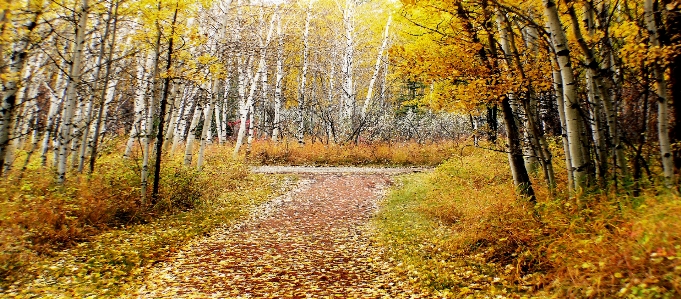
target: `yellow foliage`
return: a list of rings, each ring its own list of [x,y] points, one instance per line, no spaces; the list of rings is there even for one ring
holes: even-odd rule
[[[390,249],[390,255],[402,265],[403,273],[428,289],[450,294],[464,292],[478,296],[493,294],[524,294],[541,297],[598,297],[667,298],[678,297],[681,283],[681,202],[677,194],[656,194],[657,190],[647,190],[642,197],[636,198],[614,194],[584,194],[579,209],[576,202],[560,193],[555,199],[549,197],[546,190],[537,184],[538,203],[536,207],[517,199],[504,154],[464,146],[457,154],[430,174],[422,174],[404,177],[399,187],[392,192],[377,220],[382,232],[381,242]],[[560,185],[565,184],[564,178],[559,178]],[[476,288],[470,288],[472,281]]]

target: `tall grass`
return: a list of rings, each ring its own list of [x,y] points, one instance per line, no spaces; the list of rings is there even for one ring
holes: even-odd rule
[[[11,172],[0,184],[0,296],[24,293],[31,294],[61,294],[68,297],[81,297],[89,294],[114,296],[140,275],[142,267],[163,258],[187,240],[207,232],[219,225],[230,223],[247,214],[249,207],[259,204],[279,192],[280,178],[251,175],[242,163],[233,159],[226,151],[213,147],[207,153],[207,166],[200,172],[181,164],[181,155],[165,158],[161,173],[161,195],[156,206],[140,206],[139,161],[122,159],[119,154],[109,154],[100,158],[97,171],[92,175],[70,173],[65,185],[56,184],[52,170],[40,166],[38,161],[32,161],[20,179],[20,170]]]
[[[597,193],[583,194],[579,202],[562,193],[551,198],[535,177],[539,203],[535,207],[516,196],[505,155],[478,149],[462,151],[430,174],[409,175],[401,179],[400,187],[390,194],[377,220],[381,233],[381,242],[387,246],[392,257],[397,260],[403,274],[424,287],[447,297],[458,298],[466,295],[517,294],[564,297],[622,297],[668,298],[681,296],[681,202],[676,194],[647,188],[642,196],[634,197],[618,193]]]
[[[266,165],[322,165],[337,166],[341,165],[400,166],[435,166],[441,163],[453,154],[452,149],[456,148],[457,141],[443,141],[424,144],[409,141],[390,143],[386,142],[337,144],[317,142],[313,143],[309,139],[301,146],[294,140],[287,140],[276,143],[266,140],[257,140],[253,143],[251,155],[247,159],[252,163]]]

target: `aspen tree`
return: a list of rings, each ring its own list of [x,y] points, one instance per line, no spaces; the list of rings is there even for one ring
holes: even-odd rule
[[[181,140],[184,140],[189,137],[184,135],[187,130],[188,125],[190,125],[192,120],[192,112],[195,108],[197,104],[196,101],[190,101],[191,96],[189,92],[186,92],[186,101],[184,100],[181,102],[183,111],[178,112],[179,115],[177,121],[174,135],[173,136],[173,141],[170,152],[172,157],[175,153],[178,146]]]
[[[166,65],[166,72],[163,84],[163,90],[161,94],[160,104],[158,132],[156,138],[156,154],[154,166],[154,177],[152,189],[151,202],[152,205],[158,201],[160,180],[160,172],[163,153],[162,153],[164,137],[164,132],[166,111],[169,94],[170,86],[172,82],[170,71],[172,67],[173,44],[174,40],[175,30],[179,7],[179,3],[175,2],[175,9],[171,23],[171,29],[168,42]]]
[[[185,89],[184,80],[178,80],[179,82],[173,85],[174,91],[170,93],[172,95],[170,100],[171,106],[169,110],[171,111],[170,116],[168,120],[168,125],[165,130],[164,145],[163,151],[167,152],[170,150],[171,157],[175,151],[175,147],[176,145],[175,141],[180,133],[177,130],[178,124],[180,121],[181,110],[183,102],[183,98]]]
[[[524,99],[521,99],[521,103],[525,112],[526,133],[534,153],[536,154],[542,167],[547,186],[552,189],[556,186],[555,177],[552,161],[552,155],[545,137],[539,127],[536,109],[536,101],[533,97],[533,90],[532,85],[526,74],[518,52],[512,30],[505,14],[496,9],[496,18],[500,33],[502,48],[506,55],[506,60],[508,65],[515,65],[521,79],[527,87],[527,94]]]
[[[593,81],[592,87],[589,91],[594,99],[600,100],[594,103],[594,107],[599,111],[601,104],[604,108],[610,136],[612,140],[616,163],[623,176],[627,177],[628,171],[628,167],[624,155],[624,150],[620,143],[617,126],[616,114],[612,107],[613,105],[609,93],[611,92],[608,87],[603,81],[603,77],[601,73],[602,68],[600,64],[596,59],[592,49],[588,46],[582,34],[574,7],[568,4],[568,13],[572,22],[572,30],[585,57],[587,70],[587,76],[591,79],[586,79]],[[605,134],[597,127],[594,135],[603,140]],[[607,168],[607,158],[599,162],[602,167]],[[592,21],[587,20],[587,28],[592,28]],[[604,156],[605,151],[600,150]],[[589,13],[587,13],[587,19],[589,19]],[[597,145],[601,141],[596,140]]]
[[[69,148],[69,144],[72,140],[73,119],[77,98],[77,86],[80,82],[81,78],[81,68],[85,36],[89,10],[89,4],[88,0],[82,0],[79,11],[80,14],[76,32],[76,36],[71,64],[70,74],[68,78],[65,105],[62,117],[62,123],[59,135],[59,146],[57,170],[57,181],[61,184],[65,182],[67,167],[67,159]]]
[[[205,150],[207,143],[211,141],[210,132],[212,126],[213,116],[215,112],[215,106],[220,90],[220,83],[222,74],[218,72],[212,74],[214,78],[212,82],[211,91],[208,97],[208,102],[204,111],[204,123],[201,136],[199,152],[197,160],[197,168],[199,171],[203,168]],[[224,20],[219,29],[217,42],[220,43],[226,36],[227,25]],[[218,120],[218,126],[220,125]]]
[[[103,86],[100,96],[99,106],[95,120],[93,131],[93,135],[88,145],[88,151],[90,156],[89,163],[89,173],[93,173],[94,171],[98,148],[100,131],[102,126],[102,123],[106,121],[106,109],[108,100],[107,97],[107,93],[111,94],[109,99],[113,100],[117,80],[111,80],[110,78],[113,61],[113,55],[115,46],[118,23],[118,12],[120,1],[117,0],[114,7],[113,14],[109,14],[109,19],[106,26],[112,26],[112,35],[111,40],[108,45],[109,50],[105,70]],[[106,39],[102,39],[102,44],[106,44]],[[102,47],[102,51],[104,51],[105,47]]]
[[[345,51],[342,57],[343,91],[341,97],[340,125],[343,132],[351,129],[351,123],[354,112],[355,100],[355,95],[353,79],[354,55],[354,18],[355,0],[346,0],[345,8],[343,11],[343,18],[345,33],[344,37],[345,41],[344,49]]]
[[[331,59],[330,61],[329,84],[327,99],[328,103],[334,103],[334,96],[335,90],[334,88],[335,84],[336,66],[335,62],[337,58],[337,52],[335,46],[332,51]],[[327,140],[332,135],[334,139],[334,143],[337,142],[335,133],[333,129],[333,123],[329,115],[327,122]]]
[[[245,137],[247,132],[247,119],[249,119],[249,113],[254,102],[255,93],[257,86],[260,82],[259,78],[265,70],[266,64],[266,47],[261,47],[260,52],[260,56],[256,72],[251,76],[247,76],[243,70],[238,71],[240,75],[239,84],[239,92],[241,99],[239,105],[239,113],[240,117],[239,124],[239,129],[236,142],[233,153],[234,157],[237,155]],[[262,45],[268,45],[272,37],[274,30],[274,25],[277,18],[277,14],[273,14],[270,20],[265,41]],[[250,55],[246,68],[250,73],[250,67],[254,55]],[[246,95],[246,81],[250,81],[250,87],[248,93]]]
[[[190,124],[186,139],[184,159],[184,165],[187,166],[191,165],[192,158],[193,152],[193,147],[195,139],[196,133],[196,129],[203,113],[203,106],[202,101],[203,95],[199,95],[197,101],[193,115],[192,120]]]
[[[364,104],[361,111],[361,117],[365,118],[372,101],[373,91],[375,83],[379,74],[383,53],[387,46],[389,38],[389,33],[390,25],[392,20],[392,16],[389,16],[385,27],[383,41],[381,46],[379,50],[375,65],[373,74],[369,83],[367,94]]]
[[[47,153],[49,149],[50,141],[52,137],[51,134],[55,131],[56,123],[58,115],[59,108],[62,103],[63,97],[59,96],[45,81],[42,85],[48,90],[49,98],[49,106],[43,138],[41,146],[41,164],[46,167],[47,161]],[[57,87],[63,79],[63,72],[57,72]]]
[[[116,4],[112,3],[108,9],[108,17],[100,43],[99,52],[95,64],[95,71],[92,76],[94,87],[87,104],[88,105],[86,115],[83,133],[80,145],[78,169],[78,172],[82,172],[84,168],[86,157],[86,151],[91,141],[89,141],[90,133],[90,127],[93,116],[94,94],[99,88],[100,75],[103,65],[106,49],[108,39],[113,20],[113,11]],[[104,82],[102,90],[106,90],[106,86],[107,82]],[[103,105],[103,101],[101,101],[101,105]],[[111,52],[114,49],[110,49]]]
[[[37,88],[39,86],[35,81],[39,80],[40,72],[39,65],[43,59],[43,52],[25,59],[26,63],[20,77],[21,84],[16,92],[15,96],[17,101],[16,111],[10,123],[9,133],[12,137],[5,148],[4,161],[4,165],[0,164],[1,169],[0,173],[7,172],[11,169],[14,161],[14,151],[23,148],[24,142],[29,133],[31,126],[31,121],[34,120],[38,110],[36,99],[38,91]]]
[[[297,122],[298,122],[297,134],[298,143],[302,146],[304,142],[304,135],[305,127],[303,111],[304,111],[306,87],[308,67],[309,63],[308,59],[309,43],[309,31],[312,5],[312,1],[308,1],[308,5],[306,11],[306,15],[303,36],[303,56],[301,76],[300,82],[300,88],[298,98]]]
[[[0,167],[5,164],[5,157],[10,141],[11,123],[14,118],[16,111],[17,92],[22,83],[15,79],[3,80],[2,94],[2,101],[0,108]],[[35,10],[32,15],[24,25],[20,26],[22,35],[12,46],[11,53],[9,61],[4,64],[8,66],[6,72],[8,74],[21,74],[26,66],[26,60],[31,44],[31,37],[42,14],[42,1],[38,1],[35,7],[29,7]],[[6,20],[8,12],[4,12],[1,19],[4,27],[9,20]],[[2,175],[2,169],[0,169],[0,175]],[[5,70],[2,71],[4,76]]]
[[[660,65],[656,63],[652,65],[655,80],[658,108],[658,138],[659,142],[661,159],[663,168],[664,183],[667,188],[671,187],[674,173],[674,169],[671,151],[669,132],[668,106],[666,81],[664,77],[664,72]],[[659,35],[658,30],[658,25],[655,19],[656,12],[654,6],[653,0],[644,0],[645,21],[651,47],[660,47]]]
[[[588,163],[583,150],[583,141],[581,133],[582,123],[580,112],[580,105],[577,97],[575,85],[576,84],[570,59],[570,51],[567,43],[567,39],[559,18],[556,3],[552,0],[543,0],[545,14],[551,33],[552,42],[555,50],[556,59],[560,67],[563,91],[563,98],[565,102],[565,110],[567,137],[571,159],[569,168],[573,171],[575,189],[583,189],[587,186]]]
[[[280,135],[282,116],[281,114],[283,97],[282,91],[282,87],[284,75],[283,64],[284,56],[283,58],[284,46],[284,36],[282,32],[282,23],[281,18],[277,18],[277,24],[276,26],[278,43],[277,44],[277,52],[276,75],[275,82],[274,105],[274,112],[272,136],[272,141],[277,142]]]
[[[143,133],[145,131],[146,123],[145,119],[146,93],[148,86],[148,81],[146,75],[145,75],[150,66],[151,61],[148,57],[142,56],[143,58],[138,59],[137,64],[137,70],[136,74],[137,84],[135,91],[134,104],[134,118],[124,152],[124,157],[129,158],[135,142]]]
[[[204,109],[204,122],[203,124],[200,142],[199,151],[197,159],[197,168],[200,172],[203,166],[205,149],[207,145],[209,136],[209,132],[212,124],[212,117],[214,113],[214,108],[217,95],[219,89],[216,79],[211,86],[212,90],[207,94],[208,101]]]

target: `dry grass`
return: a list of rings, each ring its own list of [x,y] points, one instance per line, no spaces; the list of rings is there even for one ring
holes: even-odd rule
[[[456,142],[451,141],[426,144],[425,145],[414,142],[386,143],[371,143],[347,144],[343,145],[306,142],[302,147],[294,140],[285,141],[277,143],[263,140],[258,140],[253,143],[252,151],[248,159],[252,163],[264,165],[375,165],[402,166],[436,166],[453,154],[452,149],[456,148]]]
[[[608,297],[665,298],[681,296],[681,202],[678,196],[650,188],[641,197],[631,197],[624,194],[583,194],[579,209],[575,200],[561,194],[551,199],[539,180],[535,179],[539,202],[536,208],[516,197],[505,155],[477,149],[464,151],[439,167],[431,174],[422,174],[404,178],[401,187],[390,195],[378,222],[383,229],[382,241],[389,247],[394,258],[401,261],[404,273],[416,281],[447,296],[459,298],[465,294],[477,296],[496,294],[518,296],[523,293],[542,296],[573,297]]]
[[[156,206],[140,206],[140,194],[139,159],[122,159],[114,148],[112,152],[100,158],[96,172],[92,175],[69,173],[65,185],[57,185],[53,169],[41,167],[38,159],[31,161],[23,175],[17,170],[10,172],[0,183],[0,289],[26,275],[25,270],[46,259],[60,254],[63,250],[93,239],[105,232],[141,224],[152,223],[170,216],[194,210],[212,210],[211,204],[231,191],[241,190],[243,186],[259,186],[260,182],[254,185],[245,166],[220,150],[212,149],[207,152],[207,166],[200,172],[181,164],[181,155],[165,158],[161,174],[161,194]],[[264,193],[268,192],[267,183],[271,180],[262,180]],[[243,198],[245,204],[253,201],[249,198]],[[19,153],[17,161],[21,160],[23,153]],[[148,251],[155,251],[153,246]],[[240,203],[234,207],[244,205]],[[172,242],[172,238],[165,241]]]

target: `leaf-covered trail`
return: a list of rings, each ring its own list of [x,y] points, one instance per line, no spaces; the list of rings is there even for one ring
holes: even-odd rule
[[[391,273],[390,263],[382,259],[382,250],[371,241],[373,232],[369,221],[390,179],[386,174],[321,174],[304,176],[298,188],[263,207],[248,221],[237,227],[224,228],[191,243],[169,260],[152,269],[139,293],[140,297],[267,298],[419,298],[424,296],[413,293],[406,282],[401,281]]]

